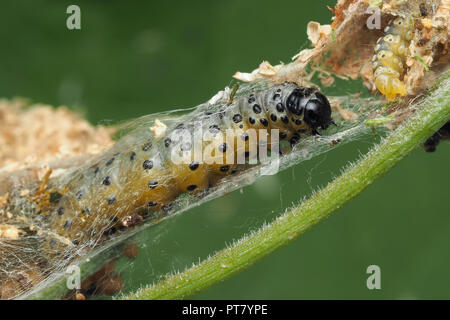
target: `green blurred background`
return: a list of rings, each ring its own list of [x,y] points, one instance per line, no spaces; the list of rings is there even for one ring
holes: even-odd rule
[[[251,71],[264,59],[276,64],[280,61],[286,62],[301,49],[309,46],[306,36],[306,23],[311,20],[329,24],[332,15],[327,6],[334,7],[335,1],[267,0],[144,1],[78,1],[8,0],[0,3],[0,97],[27,97],[33,101],[57,105],[63,104],[80,111],[94,124],[116,122],[151,113],[192,106],[203,102],[232,81],[234,71]],[[435,154],[427,154],[420,148],[369,189],[334,215],[289,245],[242,273],[195,296],[200,299],[304,299],[323,298],[348,299],[450,298],[450,219],[448,206],[449,146],[443,143]],[[165,222],[138,236],[141,253],[136,260],[120,259],[117,267],[125,281],[127,291],[157,280],[165,273],[183,269],[273,219],[281,212],[336,176],[348,161],[354,161],[375,142],[368,136],[364,141],[354,142],[271,177],[264,177],[256,184],[210,202]],[[77,3],[81,8],[82,30],[71,31],[66,28],[66,7]],[[382,290],[369,291],[366,286],[366,268],[373,263],[381,267]],[[340,84],[324,90],[328,94],[344,94],[363,89],[359,83]]]

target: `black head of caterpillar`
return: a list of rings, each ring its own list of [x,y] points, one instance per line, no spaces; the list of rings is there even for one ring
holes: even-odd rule
[[[316,90],[311,88],[299,88],[294,90],[287,99],[287,107],[290,112],[298,116],[303,115],[303,119],[310,127],[313,134],[318,134],[317,130],[318,128],[327,129],[330,124],[334,123],[331,117],[331,107],[327,98],[322,94]]]

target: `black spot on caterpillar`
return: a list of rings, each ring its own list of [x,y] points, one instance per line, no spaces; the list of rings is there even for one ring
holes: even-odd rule
[[[318,134],[318,130],[325,129],[333,122],[331,118],[331,108],[327,98],[316,89],[300,87],[293,83],[284,83],[264,90],[256,91],[218,106],[218,110],[206,113],[204,109],[195,110],[190,114],[183,118],[183,123],[175,123],[167,128],[164,134],[156,136],[148,130],[122,137],[113,148],[91,163],[65,176],[50,180],[49,189],[56,189],[62,195],[56,205],[49,205],[42,221],[43,229],[48,230],[42,237],[42,250],[44,255],[50,258],[56,255],[64,256],[77,247],[90,247],[124,227],[129,226],[130,217],[142,216],[135,221],[160,217],[168,213],[177,197],[184,193],[193,193],[199,195],[218,183],[223,177],[245,169],[248,164],[239,164],[236,160],[239,154],[249,158],[255,157],[254,150],[263,147],[271,148],[271,129],[278,129],[280,139],[288,141],[293,145],[305,136]],[[194,143],[184,141],[179,137],[171,135],[177,130],[186,130],[191,133],[195,130],[194,122],[201,118],[201,129],[211,135],[211,140],[201,141],[201,151],[211,150],[201,162],[194,158]],[[251,138],[253,129],[263,129],[265,133],[262,139],[255,140]],[[180,163],[175,163],[172,158],[174,154],[180,154],[185,161]],[[223,138],[223,134],[230,129],[236,132],[235,136]],[[235,140],[244,141],[241,149]]]
[[[398,17],[391,21],[385,29],[385,35],[378,39],[375,49],[375,53],[372,60],[376,88],[389,100],[394,100],[398,94],[402,96],[406,94],[407,89],[401,78],[404,74],[405,70],[405,65],[409,44],[413,37],[413,27],[404,19]]]

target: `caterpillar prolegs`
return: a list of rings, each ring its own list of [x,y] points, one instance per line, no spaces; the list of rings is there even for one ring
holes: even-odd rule
[[[405,65],[409,44],[413,37],[413,31],[407,21],[399,17],[391,21],[385,29],[385,35],[378,39],[375,49],[375,53],[372,60],[376,87],[385,96],[387,100],[394,100],[398,94],[402,96],[406,94],[407,89],[404,83],[401,79],[405,71]]]
[[[49,197],[45,202],[21,204],[21,210],[32,212],[43,230],[40,247],[44,256],[50,257],[70,255],[75,249],[95,246],[102,238],[145,219],[157,218],[167,214],[177,197],[185,193],[200,195],[216,184],[223,177],[245,169],[261,148],[266,147],[270,150],[275,140],[286,140],[293,145],[303,136],[316,135],[320,129],[326,129],[332,122],[330,105],[326,97],[316,89],[300,87],[294,83],[285,83],[257,91],[205,108],[198,108],[179,119],[183,121],[170,123],[162,134],[147,129],[132,132],[122,137],[113,148],[87,165],[50,180],[48,184]],[[196,144],[195,135],[197,128],[210,136],[202,141]],[[204,157],[198,161],[195,156],[196,145]],[[182,138],[190,134],[195,139],[189,142]],[[244,164],[237,161],[239,155],[248,160]],[[256,130],[257,139],[251,139],[252,130]],[[235,135],[222,135],[231,130]],[[174,161],[175,155],[180,161]]]

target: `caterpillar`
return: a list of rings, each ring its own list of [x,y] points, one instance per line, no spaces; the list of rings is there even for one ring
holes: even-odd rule
[[[294,146],[303,136],[318,135],[320,129],[326,129],[333,123],[329,100],[316,89],[301,87],[294,83],[284,83],[265,89],[252,92],[234,99],[204,108],[198,108],[169,125],[164,133],[159,135],[149,130],[139,130],[126,135],[119,139],[113,148],[84,166],[49,180],[45,200],[16,204],[16,209],[32,212],[37,226],[41,226],[40,251],[49,260],[59,260],[54,258],[72,256],[79,250],[96,246],[100,241],[121,229],[141,223],[145,219],[159,219],[170,213],[172,205],[181,194],[200,196],[224,177],[246,169],[252,159],[257,159],[259,150],[266,145],[270,152],[274,147],[273,141],[284,140]],[[195,141],[185,141],[186,136],[193,135],[199,128],[210,138],[200,140],[199,148],[204,158],[197,161],[195,151]],[[252,130],[257,130],[258,139],[251,139]],[[247,160],[244,164],[237,161],[239,154]],[[234,131],[235,135],[222,135],[230,130]],[[174,162],[174,156],[179,156],[180,162]]]
[[[409,44],[413,37],[413,32],[411,27],[405,19],[399,17],[392,20],[384,30],[385,35],[378,39],[375,49],[375,53],[372,60],[372,64],[376,87],[387,99],[391,101],[395,99],[397,95],[405,95],[407,91],[406,85],[401,79],[405,71],[405,65]]]

